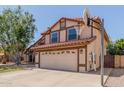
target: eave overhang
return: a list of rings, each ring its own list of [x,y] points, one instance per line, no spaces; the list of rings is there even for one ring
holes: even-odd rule
[[[84,47],[88,44],[95,40],[96,38],[96,36],[92,37],[79,40],[72,41],[66,42],[56,43],[52,44],[48,44],[35,47],[30,48],[35,51],[45,51],[58,50],[66,49],[77,48]]]

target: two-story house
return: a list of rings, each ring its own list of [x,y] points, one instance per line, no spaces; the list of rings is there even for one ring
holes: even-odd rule
[[[89,26],[87,26],[87,21],[88,23],[86,16],[89,16],[89,13],[87,9],[85,9],[84,12],[84,14],[82,18],[68,18],[64,17],[60,18],[57,22],[50,27],[49,26],[48,30],[42,33],[42,37],[31,47],[31,49],[35,55],[35,63],[39,65],[40,68],[43,68],[61,70],[71,71],[82,72],[89,71],[93,69],[93,60],[96,67],[97,68],[101,67],[100,66],[100,50],[101,42],[100,44],[101,37],[100,30],[94,28],[94,27],[99,28],[100,28],[100,25],[98,23],[101,23],[101,19],[98,17],[89,17],[93,20],[97,22],[97,23],[93,22],[93,24],[91,24],[95,27]],[[104,45],[105,51],[106,53],[106,48],[109,41],[109,39],[107,34],[105,31],[104,38]],[[94,57],[93,56],[94,53]]]

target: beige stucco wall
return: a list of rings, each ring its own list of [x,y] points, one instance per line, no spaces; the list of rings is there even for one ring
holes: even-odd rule
[[[94,41],[92,42],[88,45],[87,46],[87,69],[89,72],[90,68],[90,64],[92,63],[90,53],[92,52],[93,54],[93,51],[96,55],[96,64],[98,68],[98,58],[97,60],[98,53],[96,52],[95,45],[96,42]]]
[[[62,30],[61,32],[60,30],[60,42],[65,42],[66,40],[66,30]]]
[[[35,63],[39,63],[39,53],[37,51],[35,54]]]
[[[79,51],[79,64],[85,64],[85,48],[80,48]],[[83,50],[82,52],[80,51]]]
[[[96,40],[95,40],[88,45],[87,46],[87,50],[88,52],[87,53],[88,57],[87,55],[87,60],[90,60],[89,59],[89,55],[91,52],[95,52],[96,56],[96,67],[99,68],[100,66],[100,53],[101,49],[100,51],[101,45],[101,36],[100,31],[99,31],[95,29],[93,29],[93,35],[96,36]],[[105,38],[104,39],[104,55],[106,55],[106,48],[108,43],[107,42]],[[87,66],[87,67],[89,71],[89,66],[90,62],[88,61]]]
[[[91,37],[91,28],[86,26],[87,25],[84,25],[80,27],[80,33],[79,34],[81,39],[87,38]]]
[[[45,36],[45,44],[49,44],[50,36],[49,34]]]
[[[74,26],[78,24],[78,22],[77,22],[66,20],[66,27]]]
[[[79,72],[86,72],[85,69],[85,67],[79,67]]]
[[[55,31],[60,29],[60,23],[58,22],[51,30],[51,31]]]
[[[85,48],[81,48],[79,49],[79,64],[85,64]],[[79,66],[79,72],[85,72],[85,67]],[[83,51],[82,51],[83,50]],[[81,51],[82,51],[82,52]]]
[[[101,36],[100,31],[99,31],[95,29],[93,30],[94,32],[92,33],[96,36],[96,40],[92,43],[94,43],[93,47],[94,45],[94,49],[96,54],[96,64],[97,66],[95,67],[99,68],[100,66],[100,61],[101,47]]]
[[[101,41],[101,31],[100,31],[96,29],[95,30],[94,28],[93,33],[97,38],[96,40],[96,44],[98,44],[97,48],[98,47],[100,47],[96,50],[99,51],[100,51]],[[108,41],[105,39],[105,35],[104,37],[104,55],[106,55],[106,49],[108,45]],[[93,24],[94,26],[100,29],[100,25],[96,24]]]

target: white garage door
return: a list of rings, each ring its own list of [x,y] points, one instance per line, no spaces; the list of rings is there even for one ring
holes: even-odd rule
[[[41,52],[40,55],[40,64],[41,68],[55,69],[64,70],[73,71],[77,71],[77,50],[65,50],[61,51],[53,51],[49,52],[51,51],[47,52]]]

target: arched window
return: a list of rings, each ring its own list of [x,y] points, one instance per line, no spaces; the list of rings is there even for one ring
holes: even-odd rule
[[[67,30],[67,36],[68,40],[76,40],[77,38],[77,32],[75,28],[71,28]]]

